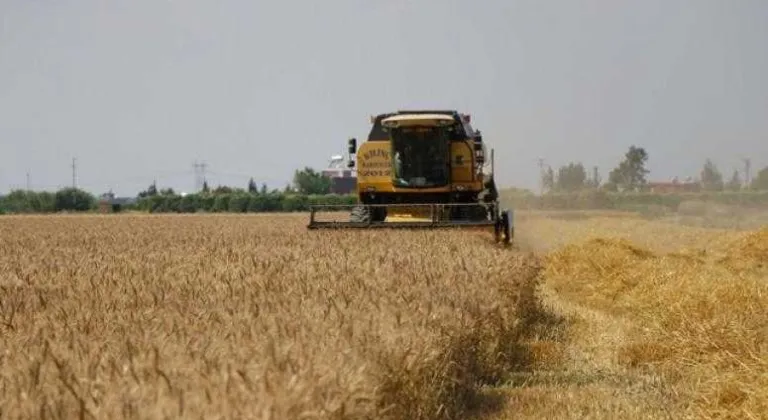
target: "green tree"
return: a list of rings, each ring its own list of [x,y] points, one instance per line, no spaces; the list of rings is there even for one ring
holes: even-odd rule
[[[326,194],[330,193],[331,187],[331,179],[323,174],[308,167],[306,167],[302,170],[296,170],[294,174],[293,183],[294,188],[301,194]]]
[[[31,191],[18,189],[16,190],[12,190],[9,194],[4,197],[4,208],[11,213],[25,213],[33,211],[33,204],[35,193]]]
[[[568,165],[561,166],[558,170],[556,182],[556,190],[569,192],[581,190],[585,187],[587,179],[587,174],[583,164],[570,162]]]
[[[743,183],[738,170],[734,170],[734,171],[731,178],[727,183],[724,188],[730,191],[738,191],[742,189],[742,185]]]
[[[253,178],[250,178],[248,185],[248,192],[254,194],[252,193],[257,193],[258,189],[256,184]]]
[[[234,189],[228,186],[219,185],[213,190],[213,194],[215,195],[228,194],[235,192]]]
[[[555,189],[555,177],[553,169],[549,165],[547,169],[542,174],[542,183],[543,189],[547,191],[551,191]]]
[[[752,181],[750,187],[756,190],[768,190],[768,165],[758,172],[756,176]]]
[[[57,211],[86,211],[92,209],[95,205],[95,197],[89,193],[80,189],[69,187],[57,191],[55,195],[55,207]]]
[[[53,212],[56,210],[56,206],[55,193],[50,192],[46,191],[41,191],[36,193],[35,192],[31,203],[33,211],[38,212]]]
[[[215,196],[214,202],[211,211],[213,212],[224,212],[228,211],[229,207],[230,195],[228,194],[220,194]]]
[[[195,194],[189,194],[183,197],[182,197],[179,203],[179,212],[184,213],[193,213],[199,209],[202,205],[199,196]]]
[[[154,196],[158,194],[157,186],[156,185],[156,181],[153,181],[153,182],[146,190],[139,192],[138,196],[139,198],[150,197]]]
[[[701,171],[700,176],[702,188],[709,191],[721,191],[724,187],[723,176],[714,163],[709,159],[707,159]]]
[[[613,186],[619,187],[624,190],[639,190],[647,183],[646,176],[649,172],[645,166],[648,159],[648,155],[644,148],[631,145],[623,161],[609,173],[609,178],[608,182]]]
[[[229,212],[246,212],[249,204],[249,200],[251,196],[247,193],[243,192],[238,192],[231,195],[228,205],[229,209]]]

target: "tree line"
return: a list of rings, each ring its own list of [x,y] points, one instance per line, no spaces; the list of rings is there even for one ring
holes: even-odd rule
[[[251,192],[225,187],[210,191],[190,194],[178,194],[170,188],[143,196],[133,201],[116,200],[106,194],[99,197],[81,189],[69,188],[55,192],[15,190],[5,197],[0,197],[0,214],[74,212],[83,212],[106,210],[110,212],[125,211],[170,212],[183,213],[206,212],[280,212],[307,211],[310,205],[347,206],[356,203],[356,196],[352,195],[325,194],[319,195],[279,191]]]
[[[541,182],[544,192],[550,193],[578,192],[583,190],[598,189],[611,192],[636,192],[647,191],[650,185],[647,176],[650,172],[646,167],[649,156],[644,148],[632,145],[625,154],[623,159],[609,172],[607,180],[603,183],[596,166],[589,174],[583,163],[579,162],[570,162],[559,167],[556,171],[549,167],[541,172]],[[754,178],[747,184],[738,170],[734,170],[728,181],[710,158],[703,165],[697,180],[689,182],[693,190],[714,192],[718,191],[763,190],[768,190],[768,166],[759,170]]]
[[[41,191],[15,190],[5,197],[0,197],[0,213],[48,213],[66,211],[94,211],[106,204],[111,211],[134,210],[156,212],[245,212],[306,211],[310,205],[346,205],[355,203],[355,195],[343,195],[331,194],[331,179],[313,168],[306,167],[294,172],[293,182],[280,189],[269,189],[264,182],[259,187],[252,177],[244,188],[221,185],[211,188],[206,180],[200,192],[189,194],[177,193],[172,187],[160,187],[154,182],[138,193],[134,200],[117,204],[115,194],[110,192],[97,196],[85,190],[69,187],[55,192]]]
[[[269,189],[265,183],[258,185],[252,177],[243,188],[221,185],[211,188],[205,181],[201,191],[191,194],[180,194],[169,187],[161,188],[154,182],[138,194],[134,202],[116,204],[114,195],[110,192],[97,197],[87,191],[70,187],[55,192],[15,190],[0,199],[0,213],[47,213],[65,211],[93,211],[108,203],[112,211],[133,210],[156,212],[265,212],[306,211],[310,205],[318,204],[347,206],[356,203],[355,194],[343,195],[330,194],[332,180],[320,172],[306,167],[294,172],[293,181],[281,189]],[[542,185],[545,191],[540,197],[532,193],[518,194],[507,192],[507,197],[513,200],[516,208],[619,208],[628,203],[640,205],[658,203],[671,206],[689,195],[683,194],[655,194],[649,193],[648,171],[646,167],[649,153],[643,148],[632,145],[621,160],[608,174],[608,178],[604,183],[596,167],[589,174],[582,162],[570,162],[554,170],[550,167],[542,172]],[[768,167],[761,169],[747,186],[737,170],[727,181],[713,162],[708,159],[703,166],[693,190],[704,193],[768,191]],[[712,200],[730,202],[736,200],[740,203],[768,204],[768,194],[711,194]]]
[[[246,188],[240,188],[222,185],[211,188],[206,180],[202,183],[201,194],[226,194],[238,192],[246,192],[252,194],[266,194],[270,193],[275,194],[281,192],[287,194],[320,195],[331,194],[332,181],[330,177],[309,167],[300,170],[295,170],[292,183],[288,184],[281,190],[274,189],[270,190],[264,182],[259,187],[254,179],[250,178]],[[171,188],[158,189],[156,182],[153,182],[147,189],[142,191],[138,194],[138,198],[143,198],[158,195],[172,195],[176,192]]]
[[[66,211],[75,212],[95,211],[106,204],[111,211],[133,210],[158,212],[229,211],[306,211],[310,204],[320,204],[335,205],[354,202],[354,196],[331,194],[331,179],[312,168],[307,167],[294,172],[293,182],[280,189],[269,189],[264,182],[259,186],[252,177],[244,188],[221,185],[211,188],[206,181],[200,192],[192,194],[180,194],[170,187],[159,187],[155,181],[137,195],[134,200],[116,202],[115,193],[108,192],[98,196],[79,188],[67,187],[54,192],[46,191],[15,190],[0,199],[0,214],[11,213],[49,213]]]
[[[52,213],[64,211],[79,212],[96,211],[100,209],[100,202],[106,204],[108,211],[123,211],[128,210],[158,213],[235,212],[284,212],[307,211],[310,205],[324,205],[341,210],[349,210],[349,206],[356,202],[356,195],[286,193],[278,190],[250,192],[223,187],[204,192],[181,195],[169,188],[163,189],[156,194],[143,197],[132,203],[114,204],[96,197],[86,191],[69,188],[54,192],[15,191],[0,199],[0,213]],[[592,209],[605,209],[628,210],[659,208],[675,211],[683,201],[693,200],[750,207],[768,207],[768,190],[758,191],[752,190],[687,193],[618,192],[601,189],[586,189],[575,192],[554,192],[538,195],[526,190],[501,189],[501,198],[505,205],[517,209],[583,210]]]
[[[67,211],[78,212],[91,210],[95,208],[96,200],[92,194],[86,191],[80,189],[69,187],[54,192],[42,191],[15,190],[5,196],[0,198],[0,214],[7,213],[47,213]]]
[[[768,208],[768,190],[712,191],[657,193],[647,191],[627,192],[608,191],[604,189],[586,189],[575,192],[550,192],[539,195],[527,190],[511,190],[501,190],[501,200],[505,206],[520,210],[595,210],[654,211],[676,212],[684,202],[696,202],[738,206],[742,208]]]

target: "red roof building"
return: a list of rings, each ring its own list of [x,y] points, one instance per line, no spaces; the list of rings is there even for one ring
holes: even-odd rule
[[[699,182],[688,179],[682,183],[676,178],[668,182],[649,182],[648,185],[651,193],[687,193],[700,192],[701,186]]]

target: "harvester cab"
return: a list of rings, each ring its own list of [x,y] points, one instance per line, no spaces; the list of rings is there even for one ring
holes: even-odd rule
[[[357,168],[357,203],[347,211],[348,220],[320,220],[319,213],[341,209],[345,206],[329,205],[311,205],[309,229],[376,228],[454,228],[493,229],[496,240],[510,243],[514,233],[512,211],[500,209],[494,177],[493,149],[491,150],[490,173],[486,173],[486,147],[481,134],[472,128],[469,116],[452,110],[416,110],[380,114],[371,118],[372,127],[366,141],[359,145],[354,137],[348,142],[349,168]]]

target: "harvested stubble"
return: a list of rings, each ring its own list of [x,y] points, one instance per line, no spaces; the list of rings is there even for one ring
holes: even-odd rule
[[[306,232],[303,219],[292,216],[236,215],[123,216],[8,217],[0,220],[0,303],[3,354],[0,360],[0,405],[3,415],[13,417],[70,418],[89,415],[99,418],[153,418],[171,416],[218,418],[460,418],[472,405],[477,384],[494,381],[528,361],[521,340],[538,313],[535,290],[538,267],[532,258],[493,247],[487,237],[448,232]]]
[[[628,368],[660,373],[678,398],[669,404],[680,412],[698,418],[763,418],[768,410],[768,284],[765,268],[768,245],[768,229],[746,234],[734,241],[733,234],[726,235],[720,243],[711,244],[700,252],[655,253],[622,239],[594,239],[570,245],[549,254],[545,260],[547,282],[564,298],[631,321],[634,325],[630,340],[619,349],[618,358]]]

